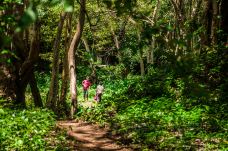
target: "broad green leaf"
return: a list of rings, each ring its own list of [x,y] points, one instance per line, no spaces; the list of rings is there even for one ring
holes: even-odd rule
[[[5,113],[3,109],[0,109],[0,114],[5,114]]]
[[[8,54],[9,52],[9,50],[3,50],[2,49],[1,54]]]

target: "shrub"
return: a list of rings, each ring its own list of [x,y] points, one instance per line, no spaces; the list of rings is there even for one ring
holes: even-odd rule
[[[46,141],[44,139],[45,136],[51,128],[53,128],[55,122],[53,113],[46,109],[42,109],[22,110],[18,109],[12,110],[4,108],[5,109],[0,109],[0,142],[0,148],[4,150],[45,150]]]

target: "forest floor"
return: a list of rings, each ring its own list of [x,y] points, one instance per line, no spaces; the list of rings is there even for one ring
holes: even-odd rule
[[[57,126],[59,127],[58,128],[66,130],[68,135],[69,136],[75,140],[73,144],[72,143],[70,148],[73,150],[80,151],[129,151],[134,150],[130,148],[122,145],[118,143],[118,137],[116,136],[112,136],[109,130],[109,128],[102,128],[97,125],[81,121],[73,120],[69,121],[58,121]]]
[[[117,136],[113,136],[109,128],[107,127],[103,128],[98,126],[98,125],[78,120],[67,120],[63,121],[58,121],[57,123],[57,127],[66,131],[67,131],[67,135],[75,140],[73,144],[71,147],[72,150],[81,151],[130,151],[134,150],[129,147],[120,144],[118,140],[120,138]],[[85,107],[94,107],[96,103],[97,102],[88,101],[81,104]]]

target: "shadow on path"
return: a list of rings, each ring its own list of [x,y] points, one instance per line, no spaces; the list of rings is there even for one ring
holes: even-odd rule
[[[68,135],[73,138],[77,140],[77,142],[75,146],[74,145],[74,150],[81,151],[132,151],[133,149],[117,144],[115,140],[109,137],[108,136],[108,129],[106,128],[100,128],[99,126],[95,125],[85,122],[80,121],[78,122],[71,120],[73,121],[58,121],[57,126],[58,128],[66,130]]]

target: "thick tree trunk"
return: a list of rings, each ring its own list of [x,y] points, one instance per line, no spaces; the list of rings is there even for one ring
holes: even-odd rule
[[[218,21],[218,17],[219,13],[218,8],[218,4],[217,0],[212,0],[212,10],[213,8],[212,16],[211,31],[211,39],[212,45],[216,45],[217,43],[217,36],[218,38],[217,34],[218,30],[218,24],[219,26]]]
[[[76,70],[75,53],[75,47],[76,49],[78,45],[81,37],[84,25],[85,17],[86,0],[80,0],[80,8],[79,21],[77,25],[77,29],[72,41],[70,45],[70,47],[68,53],[68,64],[69,68],[70,84],[71,103],[71,109],[70,118],[72,119],[75,112],[78,112],[76,111],[77,107],[77,98],[76,75]]]
[[[17,58],[18,59],[16,59],[11,56],[9,56],[12,61],[13,66],[11,68],[8,73],[7,77],[10,77],[11,84],[10,84],[5,87],[12,88],[12,98],[15,98],[16,103],[21,104],[25,106],[25,91],[27,86],[30,81],[34,63],[37,61],[39,53],[39,30],[40,26],[38,21],[36,21],[32,27],[31,30],[25,29],[27,30],[19,33],[15,33],[14,31],[15,29],[14,25],[8,24],[6,22],[6,32],[5,30],[6,35],[11,36],[12,38],[12,42],[6,49],[10,50],[16,54]],[[24,10],[28,5],[28,1],[24,1],[24,5],[19,5],[16,3],[9,4],[9,10],[4,11],[5,15],[9,15],[18,16],[15,21],[18,21],[19,16],[23,16]],[[30,38],[31,40],[28,39]]]
[[[24,47],[23,40],[23,35],[22,33],[18,33],[13,36],[13,42],[16,52],[17,56],[21,59],[20,63],[18,60],[15,64],[15,70],[17,70],[13,73],[15,76],[15,93],[16,97],[15,100],[17,104],[23,104],[21,105],[25,106],[25,87],[28,85],[24,86],[24,84],[20,81],[22,81],[21,77],[22,73],[23,70],[21,70],[22,64],[23,62],[21,61],[25,60],[26,56],[25,55],[25,51],[28,50]]]
[[[23,42],[23,33],[15,34],[13,38],[15,48],[16,48],[18,56],[20,57],[23,62],[24,59],[24,62],[23,63],[17,62],[16,65],[16,75],[17,75],[15,80],[16,84],[16,103],[18,103],[24,105],[25,105],[25,91],[30,79],[31,74],[33,69],[33,66],[38,59],[39,55],[39,25],[38,20],[33,26],[32,30],[31,31],[30,29],[32,38],[31,39],[30,47],[29,51],[26,50],[28,50]]]
[[[66,115],[70,115],[69,114],[67,110],[66,98],[67,94],[68,86],[68,78],[69,76],[68,71],[69,73],[68,68],[68,58],[67,60],[68,54],[68,48],[66,48],[66,49],[63,60],[63,64],[62,79],[61,92],[59,102],[57,105],[57,106],[59,109],[63,109]]]
[[[203,46],[209,46],[211,43],[210,34],[211,36],[211,27],[212,15],[211,11],[212,9],[212,5],[211,0],[205,0],[204,3],[205,8],[204,12],[204,16],[203,17],[204,21],[205,33],[204,33],[201,35],[202,43]]]
[[[69,70],[68,69],[68,52],[70,44],[70,40],[72,31],[71,29],[72,17],[72,13],[68,13],[66,22],[65,35],[65,51],[63,61],[62,79],[61,91],[60,100],[58,106],[59,109],[63,108],[64,111],[66,115],[70,115],[67,109],[66,98],[68,87]]]
[[[32,50],[36,50],[35,56],[36,55],[33,59],[34,59],[34,63],[38,60],[40,49],[39,44],[40,46],[40,25],[39,21],[36,21],[33,29],[34,33],[30,47],[30,51]],[[32,94],[34,99],[34,103],[36,107],[43,107],[43,105],[39,90],[37,86],[37,83],[33,69],[31,72],[31,77],[29,83],[29,84],[31,88]],[[34,53],[33,51],[32,53]]]
[[[217,32],[219,28],[219,22],[218,18],[219,14],[219,2],[216,0],[208,0],[204,1],[205,10],[204,11],[204,17],[203,15],[204,21],[204,25],[206,32],[206,33],[201,35],[202,43],[203,45],[208,46],[212,45],[213,46],[217,44],[218,40],[218,36]]]
[[[42,99],[41,98],[38,87],[37,86],[37,82],[33,71],[32,70],[30,79],[29,83],[31,90],[34,100],[34,103],[36,107],[43,107]]]
[[[59,20],[57,35],[54,43],[53,50],[53,59],[52,74],[50,88],[47,103],[47,107],[53,109],[51,110],[57,111],[57,103],[59,100],[58,95],[59,97],[59,92],[58,94],[59,88],[58,84],[59,66],[59,48],[61,36],[62,31],[64,22],[66,15],[66,14],[64,11],[60,16],[60,22]]]

